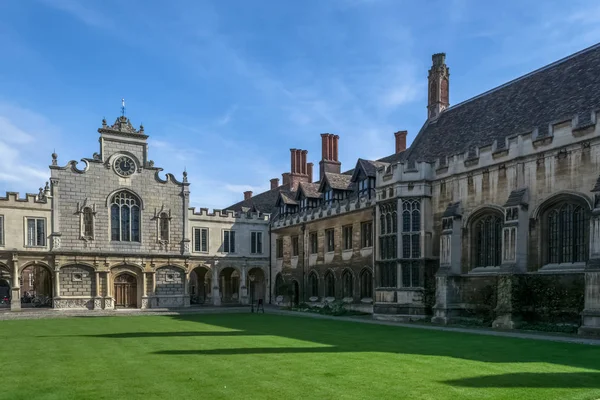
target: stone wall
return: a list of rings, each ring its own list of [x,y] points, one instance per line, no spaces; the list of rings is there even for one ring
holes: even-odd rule
[[[184,295],[184,272],[180,269],[176,267],[162,267],[156,271],[156,296],[165,295]]]
[[[296,224],[272,230],[272,268],[273,280],[278,273],[282,273],[285,282],[298,281],[300,290],[305,294],[300,296],[300,301],[309,301],[308,276],[311,271],[315,272],[319,279],[319,292],[318,301],[323,301],[325,297],[325,275],[329,270],[335,276],[335,299],[342,300],[343,296],[342,275],[346,269],[352,273],[353,281],[353,295],[351,301],[360,302],[360,272],[366,268],[373,272],[373,246],[361,248],[361,223],[366,222],[372,222],[372,208],[367,208],[352,212],[343,213],[327,218],[322,218],[306,222],[302,231],[302,224]],[[343,226],[352,226],[352,249],[343,250]],[[334,252],[326,252],[326,237],[325,230],[334,229]],[[310,233],[317,233],[317,254],[310,254]],[[276,242],[279,238],[283,240],[283,257],[278,258],[276,252]],[[293,256],[292,249],[292,240],[293,236],[298,236],[298,256]],[[276,289],[273,284],[273,299]]]
[[[59,274],[60,280],[60,291],[61,297],[66,296],[94,297],[96,292],[95,272],[92,268],[84,266],[74,265],[76,266],[66,266],[61,269]]]

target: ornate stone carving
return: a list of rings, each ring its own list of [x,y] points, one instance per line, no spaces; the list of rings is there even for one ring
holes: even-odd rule
[[[105,298],[104,301],[104,309],[113,309],[114,307],[113,303],[113,299],[111,298]]]
[[[95,310],[99,310],[102,309],[102,303],[101,298],[95,298],[94,301],[94,306],[93,306]]]
[[[96,302],[91,299],[53,299],[53,305],[55,309],[81,309],[83,308],[88,309],[92,309]]]
[[[149,300],[146,298],[142,298],[141,307],[143,309],[149,308]]]
[[[59,236],[53,236],[52,243],[52,248],[55,249],[59,249],[61,246],[61,237]]]

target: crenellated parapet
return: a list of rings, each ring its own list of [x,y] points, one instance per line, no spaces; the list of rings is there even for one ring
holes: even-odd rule
[[[367,196],[363,196],[356,198],[350,198],[322,205],[318,207],[301,211],[297,213],[280,216],[272,223],[273,228],[275,229],[284,227],[322,219],[330,218],[358,211],[372,208],[375,204],[375,199]]]
[[[5,197],[0,196],[0,207],[6,207],[8,208],[13,207],[17,208],[22,207],[29,207],[33,206],[43,208],[50,208],[50,203],[48,200],[47,193],[46,195],[42,188],[38,194],[26,193],[24,197],[20,197],[20,193],[16,192],[7,192]]]
[[[266,214],[257,212],[236,212],[232,210],[214,209],[211,211],[207,208],[199,208],[198,210],[194,207],[190,207],[188,210],[188,215],[190,219],[212,220],[218,222],[230,222],[228,221],[237,222],[243,221],[254,222],[263,222],[268,223],[270,220],[270,214]]]
[[[389,165],[378,170],[377,179],[377,186],[381,187],[397,182],[405,182],[441,179],[492,167],[499,166],[516,159],[536,158],[538,162],[550,157],[561,159],[566,157],[573,151],[595,148],[600,146],[600,132],[597,128],[597,112],[591,112],[580,113],[569,119],[560,120],[546,125],[535,127],[529,131],[492,142],[484,146],[474,147],[467,147],[464,152],[439,158],[433,162],[416,161],[407,161]]]

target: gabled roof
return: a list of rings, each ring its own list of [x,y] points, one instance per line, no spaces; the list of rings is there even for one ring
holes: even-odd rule
[[[242,211],[243,208],[249,209],[254,212],[268,213],[274,215],[277,210],[276,204],[280,193],[288,193],[289,189],[287,185],[283,185],[256,195],[247,200],[244,200],[226,208],[229,210],[238,211]]]
[[[277,206],[281,204],[282,203],[288,205],[296,205],[298,204],[295,199],[295,192],[287,192],[289,193],[280,192],[279,197],[276,203]]]
[[[491,145],[497,140],[499,148],[505,147],[506,138],[520,134],[531,132],[536,129],[540,137],[549,134],[549,125],[578,116],[582,125],[589,122],[592,110],[600,109],[600,44],[591,47],[482,94],[474,98],[449,108],[442,112],[437,119],[427,121],[408,150],[408,159],[416,161],[434,161],[438,158],[465,152],[473,148]],[[379,161],[392,162],[391,156]]]
[[[345,174],[340,174],[325,172],[324,177],[320,183],[319,187],[319,191],[323,193],[326,184],[328,184],[332,189],[349,191],[353,189],[352,176]]]
[[[388,166],[388,163],[377,161],[368,160],[359,158],[356,165],[355,169],[353,170],[352,179],[353,183],[357,179],[359,172],[362,170],[367,177],[371,177],[375,178],[377,174],[377,169],[384,166]]]
[[[298,197],[302,192],[305,197],[310,198],[319,198],[321,197],[321,193],[319,191],[319,185],[318,183],[314,183],[300,182],[299,185],[295,198],[298,199]]]

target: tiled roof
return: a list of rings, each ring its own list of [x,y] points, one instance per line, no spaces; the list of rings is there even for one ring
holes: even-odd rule
[[[285,184],[274,189],[272,189],[256,195],[247,200],[244,200],[226,208],[226,209],[237,211],[242,211],[242,208],[246,208],[255,211],[272,214],[273,217],[277,210],[276,204],[280,193],[290,193],[289,187]]]
[[[579,116],[580,126],[589,123],[592,110],[600,108],[600,44],[596,45],[503,85],[443,111],[437,119],[426,122],[408,150],[408,159],[418,161],[433,161],[438,158],[465,152],[471,148],[487,146],[497,141],[500,148],[505,146],[505,139],[515,135],[531,132],[536,128],[540,136],[549,135],[549,126],[553,123]],[[393,162],[391,156],[380,161]]]
[[[304,194],[307,198],[319,198],[321,197],[321,193],[319,191],[319,183],[311,183],[301,182],[300,181],[299,186]],[[298,193],[300,190],[299,188]]]
[[[513,190],[510,194],[507,201],[504,205],[504,207],[509,207],[523,205],[527,204],[527,190],[528,189],[524,188],[523,189]]]
[[[353,184],[351,180],[352,176],[345,174],[340,174],[325,172],[325,179],[333,189],[344,190],[348,191],[353,189]],[[324,182],[322,182],[321,185],[322,186]]]

